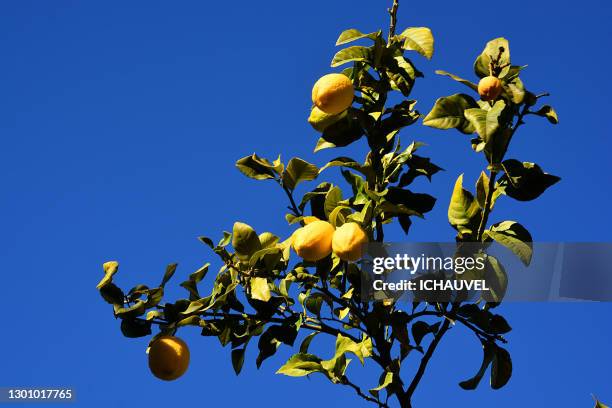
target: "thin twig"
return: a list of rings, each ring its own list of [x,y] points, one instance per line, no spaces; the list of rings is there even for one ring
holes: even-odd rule
[[[388,11],[390,15],[390,24],[389,29],[388,42],[391,42],[391,40],[395,35],[396,26],[397,22],[397,13],[399,5],[399,0],[394,0],[392,6]]]
[[[353,383],[345,376],[343,376],[340,382],[344,385],[349,386],[354,389],[357,394],[362,398],[370,402],[372,402],[378,405],[378,406],[382,408],[382,407],[387,408],[388,406],[387,404],[380,401],[363,393],[363,392],[360,388],[360,387]]]

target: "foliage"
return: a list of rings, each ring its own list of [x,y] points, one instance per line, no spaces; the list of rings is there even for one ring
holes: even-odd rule
[[[115,317],[121,319],[121,330],[126,337],[150,336],[153,323],[159,327],[158,335],[173,334],[183,326],[197,327],[203,336],[215,336],[222,346],[231,346],[231,362],[237,375],[243,368],[247,346],[256,342],[256,364],[258,368],[281,347],[295,347],[300,337],[298,351],[276,373],[296,377],[320,373],[334,383],[346,385],[366,400],[386,408],[394,395],[401,406],[408,407],[433,352],[451,325],[459,324],[472,331],[483,347],[483,360],[475,376],[458,384],[465,389],[475,389],[490,366],[491,388],[503,388],[512,374],[510,353],[500,345],[511,328],[503,317],[491,311],[501,302],[507,281],[502,264],[488,255],[486,272],[498,277],[498,284],[476,304],[455,299],[450,303],[415,303],[406,309],[392,300],[365,302],[361,297],[361,270],[359,264],[342,261],[334,254],[314,263],[292,258],[291,237],[282,238],[271,232],[258,233],[246,223],[236,222],[231,232],[224,232],[218,243],[205,236],[199,239],[211,249],[222,265],[213,280],[211,293],[200,293],[199,283],[206,277],[210,264],[206,264],[179,285],[186,289],[185,298],[162,303],[164,288],[176,271],[176,264],[169,265],[159,286],[137,285],[126,293],[112,282],[119,265],[115,261],[104,264],[105,276],[98,286],[103,299],[113,305]],[[336,41],[343,48],[332,58],[332,68],[351,64],[341,72],[350,78],[357,92],[353,106],[323,130],[314,150],[343,147],[364,139],[369,149],[363,161],[340,155],[320,167],[300,158],[269,160],[254,154],[236,161],[237,169],[254,180],[269,180],[281,187],[289,202],[287,224],[298,227],[315,218],[329,221],[336,228],[348,222],[358,223],[372,241],[384,241],[384,225],[397,221],[407,234],[414,218],[422,218],[435,206],[435,197],[409,189],[414,180],[422,176],[430,178],[442,169],[417,152],[424,144],[414,141],[404,147],[398,133],[416,123],[420,116],[410,95],[417,80],[423,76],[409,57],[417,54],[432,59],[434,39],[429,28],[411,27],[395,35],[397,1],[391,12],[391,28],[387,39],[379,32],[363,33],[355,29],[345,30]],[[488,174],[484,170],[477,181],[475,195],[463,187],[463,175],[457,179],[448,210],[449,223],[457,230],[457,243],[495,241],[511,250],[527,265],[532,258],[532,238],[528,230],[516,221],[502,221],[489,225],[488,219],[497,199],[505,195],[519,201],[533,200],[560,179],[544,172],[538,165],[505,157],[513,137],[528,115],[541,116],[557,124],[557,115],[551,106],[533,107],[542,97],[527,90],[519,76],[523,66],[511,65],[508,41],[502,38],[489,42],[474,64],[476,76],[499,75],[505,90],[496,101],[477,100],[476,84],[443,71],[437,71],[470,88],[472,94],[457,94],[438,99],[423,121],[424,125],[473,135],[471,146],[486,157]],[[379,368],[378,380],[364,390],[350,380],[348,366],[354,359]],[[339,166],[349,189],[322,180],[298,199],[298,186],[317,179],[324,170]],[[335,340],[333,351],[324,357],[312,353],[310,345],[321,333]],[[420,355],[415,376],[407,383],[402,377],[402,368]]]

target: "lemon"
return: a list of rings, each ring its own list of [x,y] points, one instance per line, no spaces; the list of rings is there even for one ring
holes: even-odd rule
[[[180,338],[172,336],[160,336],[151,344],[148,357],[149,367],[154,376],[160,379],[167,381],[175,380],[183,375],[189,366],[190,354],[187,344]]]
[[[351,105],[354,97],[354,88],[350,79],[346,75],[335,73],[331,73],[323,76],[316,82],[312,90],[312,100],[316,107],[328,114],[333,115],[341,113]]]
[[[308,121],[314,129],[321,133],[325,131],[327,128],[346,116],[346,113],[342,113],[334,115],[328,114],[324,112],[315,106],[311,111]]]
[[[368,237],[360,226],[356,223],[352,222],[348,222],[336,229],[332,238],[332,248],[334,253],[341,259],[347,261],[357,261],[363,256],[363,246],[369,242]]]
[[[330,254],[332,250],[332,237],[334,233],[334,227],[328,222],[320,220],[316,220],[299,229],[293,234],[292,245],[297,255],[307,261],[317,261],[324,258]]]
[[[491,101],[497,99],[501,93],[503,89],[502,82],[496,77],[492,76],[488,76],[481,79],[478,85],[478,92],[482,100],[487,101]]]

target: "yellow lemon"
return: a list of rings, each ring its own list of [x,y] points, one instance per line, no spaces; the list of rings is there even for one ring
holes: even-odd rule
[[[328,222],[320,220],[316,220],[299,229],[294,233],[292,245],[297,255],[307,261],[317,261],[324,258],[330,254],[332,250],[332,237],[334,233],[334,227]]]
[[[308,119],[308,121],[314,129],[321,133],[325,131],[327,128],[346,116],[345,112],[335,115],[328,114],[324,112],[315,106],[312,110]]]
[[[334,115],[341,113],[351,105],[354,97],[354,88],[350,79],[346,75],[335,73],[331,73],[323,76],[316,82],[312,90],[312,100],[316,107],[327,114]]]
[[[190,353],[187,344],[180,338],[172,336],[161,336],[151,344],[148,357],[149,367],[154,376],[160,379],[168,381],[174,380],[182,376],[186,371],[189,365]]]
[[[335,230],[332,240],[332,248],[334,253],[341,259],[347,261],[357,261],[363,256],[363,246],[369,242],[368,237],[359,225],[353,222],[349,222],[344,224]]]
[[[492,76],[488,76],[481,79],[478,85],[478,92],[482,100],[487,101],[491,101],[497,99],[501,93],[503,89],[502,82],[496,77]]]

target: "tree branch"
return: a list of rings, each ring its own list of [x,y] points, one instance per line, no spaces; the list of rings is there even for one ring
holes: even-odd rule
[[[374,398],[367,395],[360,389],[360,387],[353,383],[345,376],[343,376],[342,379],[341,383],[344,385],[349,386],[355,390],[355,391],[359,396],[367,401],[372,402],[378,405],[379,407],[383,408],[388,408],[388,405],[379,400],[375,399]]]
[[[406,391],[401,398],[402,407],[411,407],[411,398],[415,391],[425,372],[427,366],[434,352],[442,338],[449,329],[451,321],[446,317],[445,320],[441,327],[435,335],[421,361],[416,374]]]
[[[392,6],[388,11],[390,15],[390,23],[389,30],[388,41],[389,43],[394,35],[395,37],[395,33],[397,21],[397,13],[399,5],[399,0],[394,0]]]

